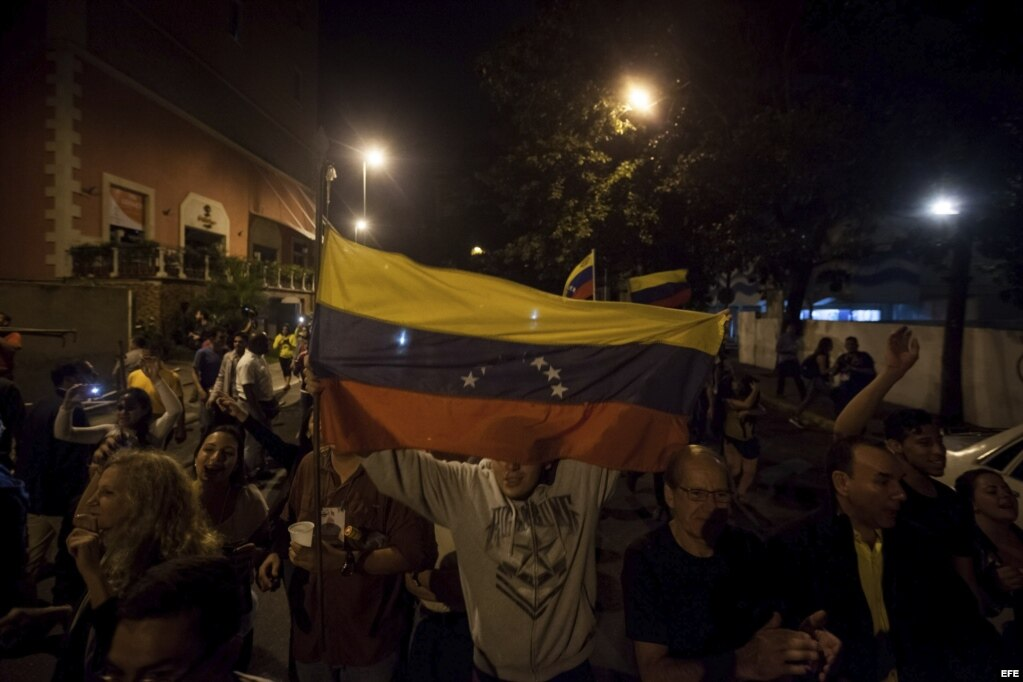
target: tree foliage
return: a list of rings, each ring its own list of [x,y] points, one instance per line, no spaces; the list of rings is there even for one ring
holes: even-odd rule
[[[491,267],[511,276],[555,290],[574,263],[592,247],[613,274],[689,266],[697,301],[711,299],[720,275],[750,274],[787,292],[790,315],[799,315],[814,267],[835,258],[863,257],[879,217],[890,211],[904,213],[942,183],[972,199],[970,226],[987,252],[1016,255],[1002,260],[1005,281],[1022,299],[1017,236],[1021,184],[1019,43],[1009,26],[1018,26],[1019,9],[1006,3],[955,1],[804,3],[791,0],[697,2],[589,0],[554,0],[541,11],[534,23],[515,33],[482,60],[479,70],[498,112],[505,153],[482,179],[504,220],[501,249],[491,255]],[[622,92],[630,75],[653,84],[660,100],[648,119],[624,106]]]
[[[197,307],[206,311],[215,324],[229,330],[240,330],[245,326],[247,319],[242,310],[244,305],[259,310],[265,309],[267,298],[263,276],[250,262],[240,258],[224,257],[222,268],[218,268],[213,272],[214,278],[207,288],[205,296],[197,303]]]

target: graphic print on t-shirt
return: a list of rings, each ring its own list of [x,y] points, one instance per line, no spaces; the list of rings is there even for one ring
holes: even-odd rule
[[[486,531],[486,552],[498,565],[496,579],[498,589],[534,620],[542,615],[550,603],[562,590],[568,566],[566,547],[561,537],[575,535],[579,525],[579,515],[572,505],[571,494],[534,501],[529,500],[515,507],[503,506],[492,509],[492,520]]]

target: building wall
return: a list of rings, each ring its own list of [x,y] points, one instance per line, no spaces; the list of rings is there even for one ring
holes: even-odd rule
[[[0,250],[0,278],[49,279],[70,275],[68,248],[78,243],[106,240],[104,208],[111,182],[150,195],[147,237],[172,248],[183,245],[183,225],[191,224],[182,209],[194,210],[197,196],[222,205],[229,218],[221,223],[230,255],[247,256],[250,216],[255,213],[286,225],[306,229],[311,240],[311,198],[298,181],[314,172],[309,149],[316,117],[316,1],[304,0],[289,3],[207,2],[69,2],[53,0],[27,3],[13,29],[4,34],[0,85],[5,93],[0,119],[0,200],[6,209],[2,229],[6,248]],[[241,11],[241,33],[227,34],[225,8]],[[308,86],[297,91],[286,83],[297,71],[309,76]]]
[[[1018,374],[1023,360],[1023,333],[1011,330],[968,327],[964,337],[963,368],[964,407],[966,422],[984,427],[1001,428],[1023,423],[1023,378]],[[888,393],[887,400],[892,403],[924,409],[932,413],[938,413],[940,401],[940,378],[944,328],[940,325],[915,325],[911,328],[921,344],[921,356],[916,366]],[[835,344],[832,359],[838,356],[845,337],[856,336],[861,349],[871,354],[878,365],[884,361],[884,349],[888,337],[900,324],[807,321],[804,326],[804,356],[810,352],[822,337],[831,337]],[[774,347],[779,328],[779,320],[769,318],[758,318],[754,312],[739,313],[739,359],[742,363],[772,369],[775,364]]]
[[[75,330],[75,334],[62,339],[42,336],[26,335],[23,340],[23,349],[16,355],[15,378],[26,401],[33,402],[53,392],[48,372],[58,363],[74,359],[84,359],[92,362],[105,381],[110,378],[118,350],[118,341],[126,342],[129,333],[130,315],[130,292],[126,289],[116,289],[99,286],[70,286],[53,283],[4,282],[0,283],[0,300],[17,328]]]
[[[153,189],[154,202],[152,239],[166,246],[181,246],[179,215],[181,204],[191,191],[220,202],[227,212],[231,226],[227,247],[229,255],[242,256],[246,254],[251,183],[256,172],[253,163],[225,143],[211,137],[189,122],[164,108],[91,63],[85,63],[81,75],[82,94],[81,149],[83,187],[102,188],[104,173]],[[107,199],[101,190],[82,203],[83,234],[94,240],[101,240],[103,204]]]
[[[313,0],[290,0],[286,2],[242,2],[234,0],[178,0],[174,2],[110,1],[92,0],[87,9],[88,51],[126,76],[298,180],[312,185],[313,171],[311,145],[316,132],[317,40],[317,2]],[[302,82],[296,93],[296,77],[300,73]]]
[[[0,62],[0,90],[3,94],[0,110],[0,204],[3,208],[3,216],[0,222],[0,278],[34,279],[49,277],[42,266],[54,248],[43,239],[48,228],[44,212],[53,205],[53,200],[45,195],[46,178],[44,166],[53,156],[46,151],[48,110],[46,105],[47,77],[52,73],[52,64],[46,60],[43,45],[45,26],[43,8],[37,3],[31,3],[23,19],[26,31],[10,31],[2,35],[2,58]]]

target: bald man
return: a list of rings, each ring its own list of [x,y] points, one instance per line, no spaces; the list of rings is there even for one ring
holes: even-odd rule
[[[822,628],[823,612],[812,615],[799,631],[779,627],[781,620],[768,594],[762,572],[766,557],[764,546],[755,536],[728,524],[733,495],[727,468],[711,449],[691,445],[673,456],[665,473],[665,498],[674,515],[670,522],[635,541],[626,552],[622,576],[627,634],[632,640],[642,681],[726,679],[770,680],[787,675],[803,675],[816,670],[823,679],[840,645],[837,639]]]

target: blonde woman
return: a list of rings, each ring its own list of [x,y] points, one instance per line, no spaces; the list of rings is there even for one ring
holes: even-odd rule
[[[113,453],[89,483],[75,516],[75,528],[67,538],[68,547],[86,586],[87,593],[73,625],[58,665],[56,679],[82,679],[97,669],[105,656],[113,630],[117,597],[149,568],[169,559],[184,556],[208,556],[221,552],[221,539],[210,527],[192,484],[175,460],[156,451],[121,450]]]

